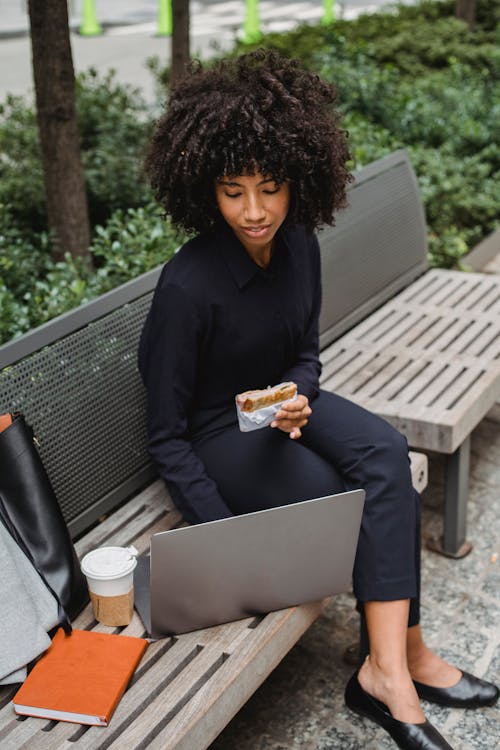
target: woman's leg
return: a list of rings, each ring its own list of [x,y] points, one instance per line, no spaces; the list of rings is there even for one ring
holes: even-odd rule
[[[380,679],[380,689],[386,693],[390,688],[377,664],[390,665],[394,673],[391,681],[395,684],[401,681],[401,672],[391,643],[391,637],[401,651],[403,643],[406,666],[406,675],[430,685],[445,687],[457,682],[461,673],[424,646],[420,624],[420,564],[421,542],[420,520],[421,500],[412,485],[406,440],[385,421],[347,400],[332,394],[322,393],[312,404],[313,413],[303,432],[303,442],[340,469],[347,488],[363,487],[367,493],[354,571],[354,590],[362,616],[362,629],[366,626],[371,658],[360,673],[360,683],[369,675],[372,685]],[[394,692],[395,709],[402,710],[396,694],[404,695],[403,705],[411,706],[416,698],[415,711],[418,701],[413,685],[404,691],[401,684]],[[400,601],[405,601],[406,621],[403,625],[396,611],[401,615]],[[393,634],[389,639],[387,627]]]
[[[418,570],[416,564],[416,531],[419,521],[419,501],[413,489],[406,440],[384,420],[341,397],[323,391],[311,404],[312,413],[308,423],[303,429],[300,442],[333,465],[341,474],[348,489],[363,487],[366,495],[353,575],[354,594],[359,601],[391,601],[416,598],[418,593]]]
[[[278,506],[345,491],[344,482],[333,465],[298,441],[291,440],[286,434],[270,428],[243,433],[235,425],[193,441],[193,448],[203,463],[209,475],[217,484],[220,493],[233,513],[240,514]]]
[[[407,656],[409,669],[412,679],[427,685],[431,685],[435,687],[445,688],[457,684],[461,677],[461,671],[443,660],[434,652],[425,645],[420,624],[407,629]]]
[[[361,667],[358,678],[363,689],[386,705],[395,719],[410,723],[419,723],[425,720],[413,682],[408,669],[407,652],[407,627],[409,611],[409,599],[386,602],[365,602],[364,609],[370,641],[370,654]]]

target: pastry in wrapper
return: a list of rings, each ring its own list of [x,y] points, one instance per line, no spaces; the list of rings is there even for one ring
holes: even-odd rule
[[[236,399],[242,412],[253,412],[259,409],[273,405],[277,403],[292,399],[296,396],[297,390],[296,384],[292,382],[284,382],[270,388],[247,391],[237,395]]]

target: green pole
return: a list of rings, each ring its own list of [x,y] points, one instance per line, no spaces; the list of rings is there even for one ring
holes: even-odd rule
[[[80,34],[84,36],[94,36],[102,34],[102,28],[97,19],[94,0],[82,0],[82,13],[80,29]]]
[[[258,0],[246,0],[245,18],[243,26],[243,35],[242,40],[244,44],[251,44],[258,41],[262,38],[262,34],[260,30],[260,25]]]
[[[334,7],[335,0],[323,0],[323,15],[321,21],[322,25],[328,25],[332,24],[335,20]]]
[[[172,36],[172,9],[171,0],[159,0],[158,15],[158,36]]]

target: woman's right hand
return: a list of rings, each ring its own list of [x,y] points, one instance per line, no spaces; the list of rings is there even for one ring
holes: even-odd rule
[[[296,399],[282,405],[279,410],[270,426],[281,430],[288,433],[291,439],[298,439],[302,436],[301,428],[307,424],[309,418],[312,413],[307,396],[302,395],[298,395]]]

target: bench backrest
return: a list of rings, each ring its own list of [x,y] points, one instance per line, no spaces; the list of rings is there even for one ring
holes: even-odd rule
[[[156,476],[146,449],[145,428],[145,393],[136,368],[136,355],[139,336],[160,271],[155,269],[92,302],[66,314],[0,348],[0,412],[21,411],[33,426],[40,444],[40,451],[72,535],[76,536]],[[324,295],[321,328],[324,345],[402,288],[426,267],[425,228],[421,203],[412,169],[404,152],[398,152],[361,170],[350,192],[350,207],[339,218],[336,228],[321,233]]]
[[[406,152],[400,150],[369,165],[358,172],[349,193],[349,208],[339,213],[335,227],[323,230],[319,235],[322,257],[323,302],[320,323],[322,349],[405,287],[427,269],[427,233],[424,212],[415,175]]]
[[[21,338],[0,348],[0,412],[20,410],[34,428],[43,462],[50,477],[73,538],[153,478],[155,473],[146,450],[145,431],[145,395],[136,366],[138,339],[160,271],[156,269],[92,302],[51,321]]]

